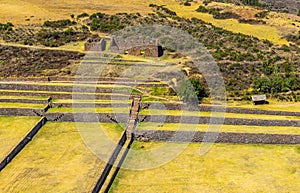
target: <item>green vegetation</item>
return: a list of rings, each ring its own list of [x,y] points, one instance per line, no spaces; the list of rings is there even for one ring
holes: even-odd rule
[[[188,80],[183,80],[180,84],[178,92],[178,94],[181,100],[185,101],[183,102],[196,103],[194,102],[198,103],[201,102],[202,99],[207,96],[205,89],[199,79],[191,78]]]
[[[8,22],[5,24],[0,23],[0,32],[4,31],[7,32],[13,31],[13,29],[14,25],[10,22]]]
[[[86,18],[84,17],[89,17],[89,14],[85,13],[81,13],[83,14],[79,14],[77,17],[77,19]]]
[[[64,28],[68,27],[72,25],[76,25],[76,22],[74,21],[68,20],[70,19],[65,19],[65,20],[49,21],[45,21],[43,25],[45,27],[60,28]]]

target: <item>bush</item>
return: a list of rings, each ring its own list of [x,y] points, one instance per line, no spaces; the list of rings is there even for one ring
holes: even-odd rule
[[[178,94],[181,100],[185,101],[183,102],[193,103],[197,103],[201,102],[203,98],[207,96],[205,89],[202,85],[199,79],[192,78],[188,80],[184,80],[180,82],[179,91],[178,89]]]
[[[47,27],[58,28],[64,28],[72,25],[76,25],[76,22],[74,21],[72,21],[68,19],[64,20],[50,21],[45,21],[43,25],[43,26]]]
[[[198,12],[207,13],[208,11],[205,6],[201,6],[203,5],[199,6],[198,10],[197,8],[196,11]]]
[[[14,29],[12,29],[14,26],[12,23],[8,22],[5,24],[0,23],[0,31],[11,31]]]
[[[78,19],[86,17],[89,17],[89,14],[85,13],[83,13],[79,15],[78,14],[77,19]]]

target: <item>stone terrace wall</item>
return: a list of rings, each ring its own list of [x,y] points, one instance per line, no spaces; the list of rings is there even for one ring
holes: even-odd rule
[[[118,93],[128,93],[124,90],[108,88],[100,88],[84,87],[78,86],[73,88],[73,86],[55,86],[53,85],[49,86],[45,85],[41,85],[21,84],[13,84],[1,83],[0,85],[0,89],[7,90],[23,90],[42,91],[47,91],[66,92],[89,92],[108,93],[113,93],[111,92]]]
[[[0,102],[9,103],[23,103],[38,104],[47,104],[48,102],[48,100],[42,100],[26,99],[0,99]]]
[[[59,77],[54,76],[51,76],[47,77],[29,78],[0,78],[0,81],[9,82],[24,82],[28,81],[41,82],[48,82],[50,78],[50,81],[61,81],[72,82],[76,81],[89,82],[108,82],[125,83],[129,83],[136,82],[140,83],[142,82],[149,83],[153,82],[154,83],[161,83],[157,80],[150,80],[146,79],[144,80],[139,80],[135,81],[131,79],[125,78],[107,78],[103,77],[97,78],[81,77],[83,78],[75,77],[63,77],[59,76]]]
[[[56,99],[72,99],[74,94],[75,96],[76,94],[76,98],[81,99],[79,98],[86,99],[95,99],[93,98],[100,100],[111,100],[112,98],[115,100],[124,100],[124,96],[128,97],[129,99],[129,95],[120,96],[109,94],[109,93],[104,95],[96,94],[98,95],[92,94],[78,94],[70,92],[71,93],[53,93],[37,92],[39,91],[33,92],[9,92],[11,91],[6,92],[0,91],[0,95],[7,96],[35,96],[50,97]]]
[[[40,115],[43,115],[44,114],[44,110],[42,109],[23,108],[0,108],[0,115],[9,116],[37,116],[36,112],[37,113]]]
[[[123,108],[130,107],[130,104],[128,103],[112,103],[114,104],[110,103],[73,103],[75,104],[69,103],[53,103],[52,106],[55,107],[69,107],[67,108],[76,107],[86,108],[99,107],[107,108],[112,107],[118,107]]]
[[[47,120],[51,121],[55,121],[58,117],[62,117],[56,121],[65,122],[75,122],[75,118],[77,122],[97,122],[108,123],[112,123],[115,121],[111,120],[111,118],[115,119],[115,114],[111,113],[48,113],[46,115]],[[124,114],[120,113],[119,116],[125,117],[128,118],[128,114]],[[126,123],[127,119],[122,122]],[[123,121],[121,120],[117,120],[121,122]]]
[[[226,125],[239,125],[260,126],[285,126],[300,127],[300,121],[288,120],[270,120],[250,119],[230,118],[225,118],[224,123]],[[164,121],[163,119],[162,121],[162,116],[156,115],[152,116],[146,115],[139,115],[139,121],[143,120],[145,122],[149,122],[150,120],[153,122],[174,123],[187,123],[195,124],[195,121],[191,122],[188,120],[200,120],[196,123],[199,124],[210,124],[210,121],[211,117],[207,117],[203,116],[199,117],[193,116],[181,116],[183,117],[177,116],[166,116]],[[215,123],[215,124],[219,123],[223,123],[221,118],[215,118],[213,119]]]
[[[290,135],[268,134],[262,134],[230,133],[220,133],[216,141],[207,141],[205,142],[226,143],[230,143],[251,144],[300,144],[300,135]],[[175,135],[175,131],[151,131],[135,130],[135,136],[136,140],[145,141],[153,140],[154,141],[159,141],[182,142],[202,142],[205,135],[207,135],[210,133],[200,132],[189,132],[183,131],[176,134],[177,137],[171,138]]]

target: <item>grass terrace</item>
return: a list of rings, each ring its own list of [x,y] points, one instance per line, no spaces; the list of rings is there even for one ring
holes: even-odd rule
[[[212,116],[217,117],[221,117],[225,114],[224,113],[218,112],[214,112],[213,114],[210,112],[205,112],[177,110],[169,110],[151,109],[146,109],[140,112],[141,115],[162,115],[181,116],[207,116],[211,117]],[[300,117],[294,116],[287,116],[275,115],[255,114],[246,114],[230,113],[226,113],[225,116],[227,118],[234,118],[251,119],[270,120],[300,120]]]
[[[300,127],[295,127],[273,126],[257,126],[225,125],[221,125],[220,127],[220,131],[218,132],[224,132],[245,133],[255,133],[274,134],[300,134]],[[196,131],[207,132],[208,130],[209,125],[203,124],[194,125],[190,124],[168,123],[160,124],[162,123],[154,123],[148,122],[146,123],[139,123],[137,129],[142,130],[164,130],[173,131],[177,130],[192,131]]]
[[[199,155],[200,144],[190,144],[180,155],[166,164],[154,169],[141,170],[137,171],[121,169],[116,179],[110,192],[112,193],[123,192],[139,193],[168,192],[178,193],[185,192],[193,193],[204,192],[215,192],[234,193],[243,192],[247,193],[254,192],[297,192],[300,188],[300,146],[264,145],[243,145],[221,144],[214,144],[210,151],[204,155]],[[164,143],[149,142],[134,142],[133,149],[146,150],[159,147]],[[151,159],[143,157],[138,153],[133,153],[126,159],[126,164],[135,164],[145,161],[149,162]]]
[[[90,192],[93,188],[105,165],[106,164],[91,152],[82,139],[75,124],[76,123],[54,123],[50,122],[45,125],[34,138],[15,158],[0,174],[0,192]],[[115,124],[101,124],[102,128],[111,139],[116,142],[121,135],[122,129]],[[99,128],[99,123],[81,123],[80,127],[92,128]],[[104,147],[108,150],[102,154],[110,154],[113,147]]]
[[[45,104],[40,104],[24,103],[8,103],[0,102],[0,108],[32,108],[36,109],[43,108],[46,106],[46,102]]]
[[[130,106],[127,107],[129,108],[109,108],[111,107],[105,108],[107,107],[99,108],[70,108],[58,107],[52,108],[48,110],[48,113],[86,113],[90,112],[105,113],[129,113],[130,111]]]
[[[0,161],[2,161],[7,154],[22,140],[31,129],[38,121],[41,118],[37,117],[24,117],[4,116],[0,116]]]
[[[273,100],[267,100],[271,103],[267,105],[253,105],[253,103],[249,102],[231,102],[227,103],[228,108],[229,107],[244,108],[258,109],[261,110],[280,111],[299,112],[300,112],[300,102],[280,102]]]
[[[48,98],[49,97],[39,96],[11,96],[7,95],[3,96],[5,95],[0,95],[0,99],[23,99],[38,100],[47,100]]]

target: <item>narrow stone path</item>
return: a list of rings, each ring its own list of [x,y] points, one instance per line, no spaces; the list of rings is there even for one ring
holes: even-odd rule
[[[138,116],[140,109],[141,96],[139,95],[134,95],[133,98],[132,107],[131,107],[129,120],[127,124],[126,130],[126,134],[128,139],[131,139],[132,133],[134,133],[134,131],[138,122]]]

